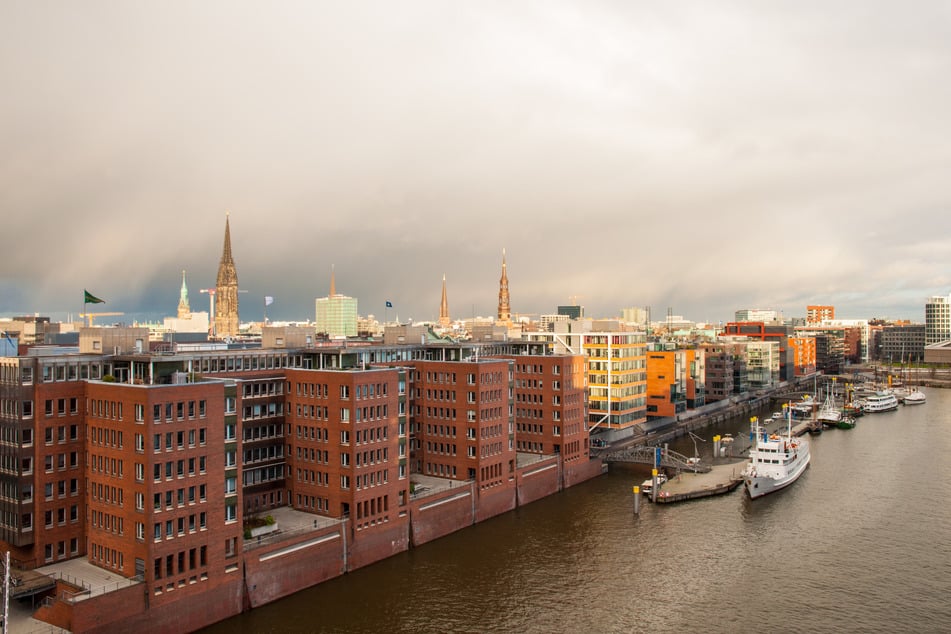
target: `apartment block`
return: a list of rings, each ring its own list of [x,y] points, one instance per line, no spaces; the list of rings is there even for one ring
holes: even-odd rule
[[[336,518],[351,517],[358,531],[397,518],[399,508],[406,503],[409,483],[405,457],[406,439],[405,423],[400,423],[400,395],[405,392],[405,372],[391,367],[363,370],[320,370],[288,369],[286,373],[287,393],[288,503],[295,509]]]
[[[483,359],[478,361],[448,361],[428,360],[412,362],[409,376],[410,390],[410,427],[412,440],[410,458],[414,471],[426,475],[457,480],[475,480],[481,490],[504,485],[514,478],[515,460],[515,441],[514,410],[512,402],[514,376],[510,361],[495,359]]]
[[[704,393],[703,352],[693,349],[676,349],[672,350],[649,350],[647,354],[647,418],[674,417],[704,403]]]
[[[523,355],[509,357],[514,363],[514,384],[516,439],[516,451],[544,455],[562,455],[566,463],[588,459],[589,451],[585,405],[586,395],[584,358],[579,355]]]

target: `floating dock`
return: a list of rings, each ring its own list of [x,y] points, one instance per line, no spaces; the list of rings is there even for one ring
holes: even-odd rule
[[[746,460],[713,466],[710,472],[702,473],[682,472],[665,483],[658,492],[656,502],[665,504],[724,494],[732,491],[742,483],[741,474],[746,464]]]

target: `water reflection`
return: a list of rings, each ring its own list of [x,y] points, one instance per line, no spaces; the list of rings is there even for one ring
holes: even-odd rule
[[[642,499],[640,516],[634,516],[632,486],[647,477],[648,467],[614,464],[607,475],[210,628],[208,632],[565,632],[698,631],[711,632],[946,631],[951,615],[946,597],[951,593],[951,481],[947,476],[951,442],[951,391],[931,389],[927,405],[862,418],[855,430],[831,430],[812,438],[812,463],[805,475],[787,489],[752,502],[742,491],[676,505],[653,505]],[[747,434],[747,417],[697,433],[708,440],[699,445],[703,459],[711,458],[713,433]],[[673,449],[692,456],[694,443],[687,437],[670,443]]]

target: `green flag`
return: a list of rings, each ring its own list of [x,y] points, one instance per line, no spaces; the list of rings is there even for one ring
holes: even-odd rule
[[[93,295],[84,289],[84,304],[93,303],[91,304],[105,303],[105,301]]]

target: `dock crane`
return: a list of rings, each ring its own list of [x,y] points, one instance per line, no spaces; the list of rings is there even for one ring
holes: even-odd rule
[[[699,464],[700,460],[699,454],[697,446],[697,440],[700,440],[702,442],[706,442],[706,440],[698,436],[692,432],[688,430],[689,435],[693,441],[694,447],[694,455],[693,459],[688,459],[688,463],[692,460],[692,464]]]
[[[215,304],[214,299],[216,292],[216,288],[211,288],[209,289],[200,289],[199,293],[207,293],[209,296],[209,334],[213,334],[215,312],[214,314],[214,308]]]
[[[125,314],[122,312],[97,312],[93,313],[80,313],[78,316],[88,318],[87,326],[92,328],[93,324],[93,318],[101,316],[120,316]]]
[[[214,336],[215,334],[214,327],[215,329],[215,297],[217,290],[216,288],[210,288],[208,289],[200,289],[199,293],[205,293],[209,295],[209,335]],[[247,290],[238,290],[238,293],[247,293]]]

